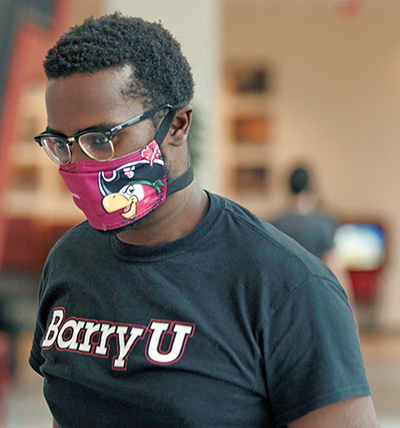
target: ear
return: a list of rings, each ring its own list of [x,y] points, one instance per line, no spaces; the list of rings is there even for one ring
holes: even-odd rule
[[[170,144],[174,146],[179,146],[186,142],[190,127],[192,119],[193,107],[189,104],[180,108],[177,112],[170,128],[168,136],[169,136]]]

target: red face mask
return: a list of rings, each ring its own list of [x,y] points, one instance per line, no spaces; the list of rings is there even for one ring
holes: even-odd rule
[[[106,230],[112,230],[131,224],[144,217],[164,202],[167,194],[167,181],[165,168],[160,149],[157,143],[154,139],[145,147],[122,157],[102,162],[87,160],[78,161],[67,165],[61,165],[59,171],[72,195],[75,203],[85,214],[91,226],[97,229]]]
[[[102,230],[114,230],[134,223],[147,215],[165,202],[167,196],[188,186],[194,179],[192,167],[176,179],[168,183],[164,163],[159,145],[154,140],[145,147],[122,157],[102,162],[90,160],[77,161],[68,165],[60,165],[59,171],[70,191],[76,205],[83,211],[92,227]]]

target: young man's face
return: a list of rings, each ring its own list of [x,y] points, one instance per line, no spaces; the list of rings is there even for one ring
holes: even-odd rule
[[[141,102],[123,96],[122,92],[127,86],[132,72],[129,66],[121,69],[110,69],[92,74],[75,74],[69,77],[50,80],[47,85],[46,100],[48,119],[48,129],[52,132],[63,134],[69,137],[91,128],[103,127],[110,128],[126,121],[146,111]],[[113,141],[115,152],[113,157],[119,157],[143,147],[154,138],[155,131],[152,120],[148,119],[122,130],[114,137]],[[84,159],[89,159],[75,141],[72,147],[72,162]]]

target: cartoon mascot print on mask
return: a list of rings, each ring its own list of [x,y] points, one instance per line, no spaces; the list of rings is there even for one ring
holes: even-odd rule
[[[105,172],[99,172],[99,188],[103,196],[102,203],[104,210],[108,213],[112,213],[120,210],[124,210],[120,214],[126,219],[134,220],[137,213],[137,204],[149,197],[149,194],[155,194],[160,195],[165,184],[159,177],[164,175],[164,165],[161,159],[161,153],[156,143],[152,142],[142,150],[143,160],[129,163],[122,166],[112,171],[112,175],[108,178]],[[139,168],[148,163],[152,169]]]
[[[69,164],[60,166],[60,172],[72,195],[75,203],[85,214],[90,224],[95,228],[102,230],[111,230],[131,224],[144,217],[165,201],[167,192],[167,178],[161,151],[156,141],[154,140],[143,148],[124,156],[103,162],[84,160]]]

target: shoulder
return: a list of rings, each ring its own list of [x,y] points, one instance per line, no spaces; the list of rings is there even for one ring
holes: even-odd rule
[[[333,229],[337,229],[338,223],[334,217],[328,213],[324,211],[315,211],[317,212],[311,214],[310,217],[312,217],[314,221],[317,221],[324,225]]]
[[[335,280],[331,273],[321,261],[306,250],[294,240],[283,233],[270,223],[257,217],[247,209],[240,205],[228,199],[218,196],[213,195],[211,201],[219,204],[221,211],[221,222],[224,228],[224,239],[236,243],[234,248],[242,253],[242,257],[248,255],[251,259],[252,263],[262,263],[263,267],[271,272],[280,272],[280,275],[291,276],[296,278],[314,276],[321,276]]]
[[[288,223],[296,222],[302,219],[304,217],[303,216],[295,212],[289,211],[283,211],[273,217],[270,221],[271,224],[276,225],[283,223],[283,224]]]
[[[323,262],[305,249],[295,241],[269,223],[260,219],[243,207],[227,199],[218,197],[221,212],[219,221],[221,225],[217,228],[210,248],[217,259],[223,259],[224,263],[230,266],[233,271],[245,278],[247,293],[255,301],[263,302],[263,308],[259,311],[271,313],[290,299],[296,300],[298,293],[315,295],[328,289],[341,300],[345,300],[345,294],[336,278]]]
[[[86,254],[93,254],[93,250],[97,251],[109,241],[108,236],[102,232],[97,230],[90,226],[88,222],[85,221],[75,226],[74,226],[64,234],[61,237],[52,248],[48,255],[47,264],[51,261],[56,260],[61,258],[65,260],[74,261],[84,258]]]

